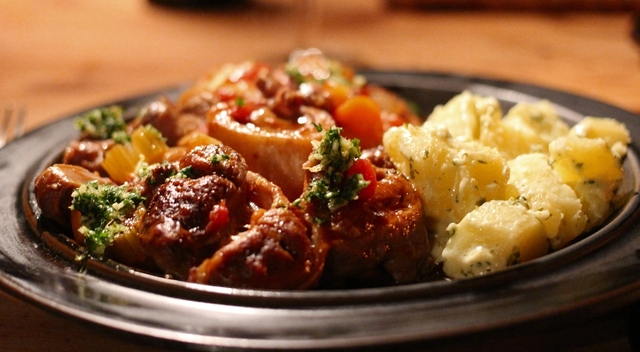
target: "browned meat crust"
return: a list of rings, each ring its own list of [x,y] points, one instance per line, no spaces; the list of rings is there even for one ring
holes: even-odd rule
[[[291,210],[282,208],[274,208],[257,214],[248,231],[236,235],[230,243],[219,249],[213,256],[191,271],[188,281],[222,286],[242,288],[278,289],[307,289],[315,286],[322,269],[324,252],[313,243],[307,225],[301,216]]]

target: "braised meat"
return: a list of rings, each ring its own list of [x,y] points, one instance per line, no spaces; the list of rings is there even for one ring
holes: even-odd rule
[[[113,183],[110,179],[101,177],[99,175],[79,166],[64,164],[56,164],[47,168],[35,179],[34,192],[37,201],[44,216],[55,221],[64,227],[70,227],[70,209],[73,191],[81,185],[93,180],[103,183]]]
[[[171,179],[160,187],[150,203],[139,237],[141,244],[154,260],[156,265],[168,273],[180,277],[184,277],[190,268],[212,254],[234,231],[235,221],[217,221],[219,212],[234,213],[234,210],[222,210],[227,208],[227,198],[232,198],[239,195],[240,191],[228,180],[216,175],[210,175],[194,179]]]
[[[380,168],[393,169],[395,168],[393,163],[386,152],[382,146],[379,146],[375,148],[371,148],[363,150],[361,158],[371,160],[372,164]]]
[[[247,203],[247,190],[245,186],[246,166],[242,157],[228,147],[217,145],[210,145],[195,148],[178,162],[180,172],[185,174],[181,177],[170,178],[156,189],[147,206],[147,213],[138,237],[141,245],[154,260],[157,266],[166,272],[180,278],[186,277],[190,269],[209,257],[234,234],[238,232],[249,220],[251,208]]]
[[[313,229],[325,243],[328,248],[321,284],[328,286],[336,286],[347,285],[350,280],[366,281],[363,275],[370,275],[377,279],[389,275],[393,283],[401,284],[419,281],[425,278],[431,266],[425,220],[422,206],[419,196],[406,178],[392,169],[376,168],[377,183],[373,197],[366,201],[353,201],[331,213],[313,203],[307,205],[307,216],[311,219],[318,217],[328,217],[328,221],[320,224],[312,220]]]
[[[67,164],[80,166],[88,170],[97,172],[105,176],[107,175],[102,166],[105,152],[114,144],[113,140],[98,140],[85,139],[81,140],[74,140],[67,145],[63,154],[62,163]]]
[[[271,130],[259,130],[232,120],[227,114],[221,113],[211,117],[209,127],[210,133],[222,142],[231,146],[244,156],[250,169],[262,175],[279,186],[290,199],[295,199],[300,195],[303,189],[304,173],[301,166],[311,151],[311,140],[318,138],[317,133],[310,124],[307,129],[300,131],[293,131],[290,127],[287,133],[277,129]]]
[[[190,177],[196,178],[212,174],[216,174],[229,180],[235,185],[239,187],[245,182],[245,178],[248,170],[244,157],[226,145],[216,144],[211,145],[196,147],[188,153],[178,162],[181,169],[189,169]]]
[[[297,53],[282,67],[252,62],[224,65],[197,82],[174,102],[164,96],[142,108],[134,119],[127,121],[124,109],[113,106],[91,110],[76,121],[81,133],[78,139],[67,144],[61,164],[48,167],[35,181],[35,195],[43,215],[67,227],[77,243],[84,246],[83,257],[106,258],[173,278],[204,284],[253,289],[302,289],[347,287],[354,279],[365,285],[405,284],[422,280],[430,269],[429,248],[421,200],[407,179],[393,169],[393,164],[380,145],[383,131],[393,126],[419,122],[406,103],[386,89],[370,84],[350,68],[315,51]]]
[[[344,135],[359,139],[362,147],[373,147],[380,144],[384,130],[407,123],[416,124],[420,122],[407,103],[386,89],[366,82],[364,78],[355,74],[352,69],[315,51],[311,50],[294,54],[286,65],[273,67],[258,63],[250,62],[225,66],[200,80],[194,87],[183,94],[177,105],[184,111],[195,111],[199,114],[206,109],[207,128],[209,135],[232,147],[245,157],[250,170],[259,173],[282,188],[285,194],[292,200],[298,197],[303,190],[304,173],[301,167],[311,151],[311,141],[321,139],[316,126],[326,129],[333,125],[344,129]]]
[[[189,133],[196,131],[201,131],[206,133],[206,122],[204,118],[208,104],[195,113],[190,111],[183,111],[183,107],[175,105],[166,99],[163,98],[150,104],[143,110],[141,115],[134,122],[135,125],[150,125],[157,129],[167,141],[168,145],[173,146],[177,145],[180,138]]]
[[[233,237],[231,242],[219,249],[213,256],[191,271],[189,281],[207,284],[241,288],[280,289],[307,289],[315,286],[322,269],[324,252],[313,241],[310,236],[311,232],[302,217],[291,210],[283,208],[275,208],[256,213],[249,229]]]

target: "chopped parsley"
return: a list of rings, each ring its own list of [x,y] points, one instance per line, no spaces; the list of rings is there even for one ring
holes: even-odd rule
[[[179,170],[173,177],[176,178],[186,178],[191,179],[195,178],[196,174],[191,165],[189,165]]]
[[[341,177],[351,166],[357,158],[361,155],[361,151],[358,139],[349,140],[341,136],[341,128],[333,126],[328,130],[323,130],[322,126],[316,124],[316,130],[322,133],[322,139],[319,141],[312,141],[313,150],[309,157],[307,167],[312,172],[324,172],[335,177]]]
[[[314,149],[304,167],[314,174],[307,189],[298,200],[294,201],[294,204],[299,204],[301,200],[310,202],[315,200],[326,206],[329,211],[334,211],[351,201],[357,199],[358,193],[368,185],[369,181],[364,180],[362,174],[356,173],[348,177],[347,172],[361,153],[358,139],[349,140],[340,136],[341,128],[333,127],[324,132],[321,126],[316,126],[317,130],[323,134],[322,140],[312,142]]]
[[[99,256],[103,255],[105,250],[119,234],[126,233],[129,229],[124,223],[125,219],[134,213],[137,208],[145,199],[139,193],[128,189],[127,185],[116,186],[107,184],[100,184],[96,181],[91,181],[77,188],[72,194],[72,204],[69,209],[81,212],[81,225],[79,232],[85,236],[85,243],[87,252]]]
[[[519,248],[516,246],[515,245],[512,251],[512,252],[507,259],[507,266],[515,265],[520,263],[521,261],[521,256]]]
[[[212,156],[210,160],[213,165],[216,165],[222,163],[223,161],[230,160],[230,156],[227,154],[216,154]]]
[[[91,138],[96,139],[112,139],[119,143],[124,143],[130,140],[130,138],[126,131],[126,122],[123,116],[123,109],[118,106],[110,106],[91,110],[80,116],[75,118],[75,124],[77,128]]]

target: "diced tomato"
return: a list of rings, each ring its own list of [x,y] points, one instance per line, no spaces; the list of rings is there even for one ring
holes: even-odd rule
[[[235,88],[232,84],[227,83],[220,86],[215,90],[215,93],[219,100],[224,102],[233,101],[233,100],[237,99],[238,94]]]
[[[369,148],[377,146],[381,143],[383,134],[383,126],[381,118],[381,111],[377,103],[367,96],[359,95],[350,98],[345,101],[336,109],[334,117],[338,126],[343,128],[343,135],[349,139],[358,138],[360,141],[360,145],[364,148]]]
[[[216,232],[220,230],[230,222],[229,214],[229,210],[226,206],[224,201],[221,203],[213,206],[213,207],[209,213],[209,221],[206,227],[205,231],[209,233],[212,232]]]
[[[230,115],[232,117],[237,121],[244,124],[251,122],[251,113],[255,110],[259,108],[259,104],[253,103],[245,103],[240,106],[235,106],[231,108]]]
[[[267,64],[261,63],[254,63],[249,69],[245,70],[240,79],[249,81],[253,81],[257,79],[261,71],[270,69],[269,68]]]
[[[369,159],[364,159],[359,158],[355,162],[349,169],[346,173],[348,177],[352,176],[356,174],[361,174],[364,180],[369,181],[369,184],[358,193],[358,199],[362,201],[366,201],[370,199],[374,196],[377,183],[376,172],[375,166],[371,162]]]

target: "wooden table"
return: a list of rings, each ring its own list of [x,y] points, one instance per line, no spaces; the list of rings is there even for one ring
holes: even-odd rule
[[[297,0],[256,0],[241,7],[213,10],[181,10],[154,5],[144,0],[83,1],[79,0],[21,1],[0,1],[0,102],[14,100],[26,106],[28,113],[27,129],[32,129],[85,108],[110,101],[192,80],[218,64],[251,58],[272,61],[284,58],[289,51],[299,46],[314,45],[366,68],[438,71],[524,82],[584,95],[640,114],[640,50],[631,38],[632,14],[622,12],[562,12],[558,13],[501,11],[424,11],[390,8],[381,0],[324,0],[321,18],[301,18]],[[145,346],[132,339],[41,311],[3,294],[0,298],[0,351],[163,351],[163,346]],[[590,337],[582,343],[558,345],[549,341],[561,338],[562,333],[540,330],[540,338],[527,341],[531,348],[589,350],[629,350],[624,323],[613,314],[584,324],[583,332]],[[500,342],[480,338],[472,341],[482,347],[499,346]],[[320,25],[301,31],[304,23]]]

